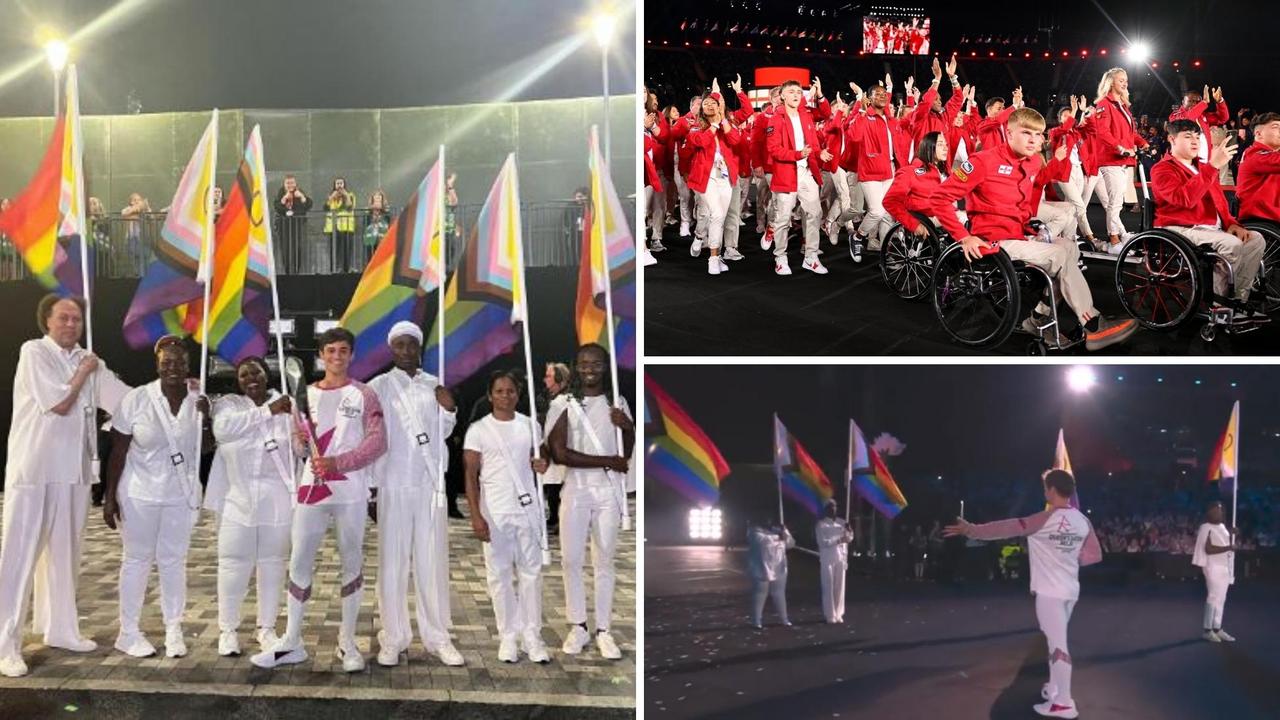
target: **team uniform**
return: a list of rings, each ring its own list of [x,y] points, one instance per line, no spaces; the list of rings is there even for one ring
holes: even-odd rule
[[[1260,142],[1255,142],[1244,151],[1237,173],[1237,195],[1239,199],[1239,218],[1243,220],[1267,220],[1280,223],[1280,149],[1273,149]]]
[[[1231,546],[1231,536],[1225,525],[1221,523],[1212,524],[1206,522],[1199,527],[1193,552],[1192,564],[1202,569],[1206,581],[1207,597],[1204,610],[1203,625],[1207,637],[1211,632],[1220,640],[1234,641],[1232,637],[1222,632],[1222,623],[1226,597],[1229,586],[1234,584],[1234,552],[1230,551],[1209,555],[1206,550],[1206,542],[1211,541],[1215,546]]]
[[[827,623],[843,623],[848,544],[853,541],[853,535],[847,524],[841,520],[825,517],[815,525],[816,541],[819,553],[820,579],[823,613]]]
[[[748,550],[748,574],[753,581],[752,602],[752,622],[757,628],[762,626],[762,615],[766,598],[772,598],[775,611],[779,614],[784,625],[790,625],[786,604],[787,559],[786,551],[796,545],[794,539],[784,527],[782,538],[776,532],[760,527],[752,527],[747,532]]]

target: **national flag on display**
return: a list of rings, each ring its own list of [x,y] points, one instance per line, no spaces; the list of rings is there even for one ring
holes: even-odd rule
[[[421,325],[426,294],[438,289],[443,272],[439,260],[440,243],[444,241],[444,162],[442,148],[441,154],[377,246],[342,317],[341,325],[356,336],[356,344],[350,374],[361,380],[367,380],[391,362],[392,357],[385,338],[395,322],[406,321]]]
[[[1219,491],[1225,495],[1231,495],[1238,474],[1239,401],[1234,403],[1228,425],[1216,445],[1209,466],[1208,482],[1219,482]]]
[[[1060,469],[1072,474],[1075,478],[1065,444],[1063,429],[1060,429],[1054,456],[1053,469]],[[1078,493],[1078,478],[1077,480],[1077,486],[1070,499],[1070,506],[1076,509],[1080,508]],[[1046,502],[1046,510],[1051,506]]]
[[[583,219],[583,241],[576,304],[576,325],[579,344],[596,343],[608,347],[608,330],[605,324],[606,306],[605,300],[606,282],[610,291],[614,321],[614,352],[619,366],[634,369],[636,353],[635,342],[635,240],[599,149],[596,126],[592,126],[589,152],[591,204]]]
[[[264,357],[267,352],[271,302],[270,231],[267,209],[264,153],[259,126],[254,125],[233,185],[215,225],[215,249],[212,266],[210,304],[213,309],[209,319],[209,349],[233,364],[248,356]],[[182,327],[201,343],[205,342],[202,334],[203,296],[188,304]]]
[[[524,291],[519,280],[523,273],[516,264],[522,263],[521,219],[516,168],[514,154],[509,154],[480,211],[476,226],[445,291],[445,325],[444,329],[445,373],[443,381],[446,385],[455,385],[470,377],[495,358],[510,351],[521,336],[516,325],[524,321],[522,295]],[[439,332],[437,328],[429,334],[429,345],[424,356],[426,369],[437,375]]]
[[[84,147],[79,110],[76,67],[72,65],[68,70],[65,88],[65,110],[56,120],[49,143],[34,176],[24,190],[13,199],[10,209],[0,214],[0,233],[8,237],[34,277],[45,287],[63,296],[86,296],[80,259],[82,241],[85,237],[85,198],[82,156]],[[94,274],[90,255],[90,278]]]
[[[645,422],[648,447],[645,460],[645,475],[661,481],[693,502],[701,504],[714,504],[718,500],[720,482],[729,474],[730,468],[716,446],[705,433],[679,405],[650,377],[646,376]]]
[[[849,476],[848,481],[857,492],[882,514],[891,519],[897,516],[908,504],[879,453],[867,443],[864,435],[856,423],[851,418],[850,422],[849,457]]]
[[[775,413],[774,418],[774,469],[780,483],[783,494],[806,508],[813,515],[820,516],[823,504],[833,496],[832,485],[817,463],[796,438],[789,433]]]
[[[124,335],[127,343],[135,350],[150,349],[159,338],[169,334],[190,334],[184,323],[190,302],[203,298],[204,284],[210,280],[215,253],[212,191],[215,175],[218,112],[216,108],[208,125],[181,177],[155,247],[155,259],[146,270],[127,312],[124,324]]]

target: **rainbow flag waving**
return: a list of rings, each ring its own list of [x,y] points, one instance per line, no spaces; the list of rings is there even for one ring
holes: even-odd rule
[[[520,335],[515,325],[524,321],[521,279],[523,260],[519,198],[514,154],[509,154],[480,212],[476,226],[445,291],[445,325],[443,329],[446,364],[443,382],[447,385],[454,385],[468,378],[496,357],[512,350]],[[427,371],[439,375],[436,349],[441,335],[438,328],[432,332],[425,358]]]
[[[438,159],[387,231],[375,250],[342,317],[341,325],[357,336],[350,375],[364,381],[387,366],[393,360],[385,338],[393,324],[405,320],[421,324],[425,295],[439,287],[442,270],[438,261],[440,245],[444,240],[444,152],[442,146]]]
[[[1060,429],[1054,456],[1054,462],[1052,468],[1064,470],[1074,475],[1065,444],[1063,429]],[[1078,486],[1077,482],[1077,490],[1073,494],[1070,500],[1070,506],[1079,510]],[[1046,502],[1046,509],[1051,506]]]
[[[646,477],[652,477],[666,484],[694,503],[713,504],[718,500],[720,483],[730,472],[729,466],[713,442],[676,402],[647,375],[645,383],[648,396],[645,403],[646,421],[646,433],[649,444],[645,460]]]
[[[891,519],[895,517],[907,506],[907,502],[878,452],[867,444],[865,437],[855,421],[850,419],[849,481],[852,487],[881,513]]]
[[[620,366],[635,369],[635,240],[599,149],[596,127],[592,126],[590,138],[591,205],[583,220],[584,232],[577,296],[575,305],[577,330],[579,345],[594,342],[609,348],[608,329],[605,324],[606,306],[605,299],[606,285],[610,293],[614,318],[614,352]]]
[[[1220,492],[1229,496],[1233,491],[1238,472],[1239,447],[1238,443],[1239,435],[1239,415],[1240,403],[1236,400],[1227,427],[1215,446],[1209,466],[1208,482],[1218,481]]]
[[[65,91],[65,112],[57,118],[50,141],[35,175],[25,189],[12,201],[10,209],[0,214],[0,233],[8,237],[36,279],[44,286],[62,295],[87,295],[80,260],[82,240],[85,236],[85,204],[82,167],[83,141],[79,111],[76,67],[72,65],[68,70]]]
[[[124,324],[124,335],[127,343],[135,350],[149,349],[165,334],[189,334],[185,321],[189,303],[203,298],[205,282],[209,282],[214,258],[214,220],[212,190],[215,176],[218,112],[216,108],[207,127],[180,179],[155,248],[156,258],[147,269],[127,312]]]
[[[774,468],[783,494],[805,507],[815,516],[821,516],[823,504],[833,496],[832,485],[817,463],[796,438],[789,433],[775,413],[774,418]]]

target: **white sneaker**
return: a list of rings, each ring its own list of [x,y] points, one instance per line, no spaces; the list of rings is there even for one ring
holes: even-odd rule
[[[1123,240],[1116,243],[1107,243],[1106,252],[1111,255],[1119,255],[1125,244]]]
[[[772,229],[771,227],[765,230],[764,234],[762,234],[759,242],[761,249],[767,251],[772,248],[774,239]]]
[[[80,637],[78,638],[64,642],[52,642],[48,643],[49,647],[57,648],[80,653],[92,652],[97,649],[97,643],[87,638]]]
[[[279,639],[273,628],[258,628],[255,633],[255,637],[260,649],[266,649],[272,647],[278,643]]]
[[[735,261],[743,259],[745,257],[735,248],[727,248],[722,255],[722,259],[730,261]]]
[[[690,255],[697,258],[700,254],[702,247],[702,240],[695,236],[690,247]]]
[[[1203,635],[1204,639],[1214,643],[1220,643],[1223,641],[1215,631],[1211,630],[1206,630]]]
[[[438,646],[430,646],[427,648],[429,653],[436,655],[441,662],[447,666],[463,666],[465,662],[463,657],[450,641],[445,644]]]
[[[788,261],[784,258],[775,260],[775,274],[782,276],[788,276],[792,274]]]
[[[823,224],[823,231],[827,236],[832,245],[838,244],[838,236],[839,230],[837,225],[832,221],[828,221]]]
[[[397,644],[390,642],[387,638],[385,630],[380,630],[377,634],[377,639],[379,646],[379,651],[376,659],[378,664],[385,667],[393,667],[398,665],[401,655],[406,652],[406,649],[401,647]]]
[[[166,650],[166,656],[172,658],[182,657],[187,654],[187,650],[180,623],[169,626],[166,630],[165,644]]]
[[[1079,714],[1074,705],[1061,705],[1050,701],[1032,706],[1035,712],[1042,716],[1048,717],[1065,718],[1072,719],[1077,718]]]
[[[344,671],[348,673],[357,673],[365,670],[365,659],[357,647],[346,648],[340,643],[336,649],[336,657],[341,663]]]
[[[0,658],[0,674],[6,677],[15,678],[25,676],[29,671],[27,666],[21,657],[17,655],[13,655]]]
[[[728,272],[730,269],[723,256],[717,256],[716,259],[719,265],[722,272]]]
[[[566,637],[562,646],[562,652],[568,655],[576,655],[580,653],[586,645],[591,641],[586,629],[579,625],[574,625]]]
[[[139,658],[150,657],[156,655],[156,649],[142,634],[135,635],[120,635],[115,642],[114,648],[132,657]]]
[[[1237,640],[1223,629],[1219,629],[1214,632],[1222,642],[1234,642]]]
[[[614,660],[621,659],[622,654],[611,634],[607,631],[598,631],[596,635],[596,644],[601,654],[605,659]]]
[[[524,651],[531,661],[540,664],[548,663],[550,660],[547,648],[541,638],[535,635],[526,635],[522,641]]]
[[[816,256],[805,259],[802,266],[805,269],[820,275],[829,273],[828,269],[824,266]]]
[[[718,257],[713,256],[708,259],[707,270],[708,274],[713,275],[718,275],[721,271],[721,263]]]
[[[250,660],[253,665],[260,668],[273,668],[280,665],[297,664],[307,660],[308,655],[300,640],[295,645],[291,645],[283,638],[275,644],[252,656]]]
[[[689,224],[683,221],[680,226],[679,235],[682,237],[687,237],[690,235],[690,231]]]
[[[497,657],[500,661],[506,663],[518,663],[519,657],[517,642],[514,637],[505,637],[501,639]]]
[[[222,631],[219,636],[218,647],[218,654],[223,657],[234,656],[240,656],[241,650],[236,631]]]
[[[642,254],[642,263],[644,267],[646,267],[658,264],[658,261],[651,252],[645,249]]]

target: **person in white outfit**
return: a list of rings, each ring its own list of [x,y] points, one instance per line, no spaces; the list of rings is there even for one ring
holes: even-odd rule
[[[549,462],[543,457],[533,458],[534,448],[543,436],[535,421],[515,411],[520,394],[518,381],[510,372],[500,371],[490,376],[488,394],[493,411],[468,427],[464,443],[466,490],[473,533],[483,544],[488,591],[493,604],[499,639],[498,659],[503,662],[518,662],[518,642],[532,662],[543,663],[550,661],[542,638],[541,571],[547,544],[542,498],[534,474],[545,472]]]
[[[750,526],[747,534],[748,548],[748,573],[753,582],[752,593],[752,624],[757,628],[763,628],[762,618],[766,597],[772,598],[775,611],[780,615],[783,626],[791,626],[787,611],[786,601],[787,563],[786,551],[795,546],[795,541],[786,527],[766,520]]]
[[[1228,587],[1234,583],[1234,554],[1235,546],[1233,534],[1224,524],[1224,510],[1221,502],[1215,501],[1208,508],[1205,522],[1199,527],[1194,547],[1192,563],[1202,569],[1207,587],[1207,596],[1203,618],[1204,638],[1211,642],[1234,642],[1235,638],[1222,629],[1222,619]]]
[[[577,352],[570,392],[555,398],[548,409],[546,438],[552,460],[568,468],[561,496],[560,538],[567,618],[571,626],[561,650],[567,655],[577,655],[589,642],[583,573],[588,543],[590,539],[593,571],[597,647],[605,659],[621,659],[621,653],[610,631],[616,570],[614,557],[618,532],[629,519],[625,479],[634,442],[634,425],[624,398],[613,400],[606,393],[610,364],[607,350],[595,343],[583,345]]]
[[[308,656],[301,638],[306,605],[312,595],[315,559],[331,521],[335,527],[340,558],[341,621],[336,655],[346,673],[361,672],[366,665],[354,638],[363,588],[363,542],[370,495],[370,467],[387,449],[382,405],[373,389],[348,377],[355,339],[347,329],[336,327],[321,334],[318,341],[326,376],[306,389],[306,405],[294,419],[300,426],[294,437],[295,451],[308,455],[296,489],[298,505],[294,513],[291,535],[286,634],[273,646],[251,657],[253,665],[265,668],[304,662]]]
[[[401,320],[387,334],[394,365],[389,371],[370,380],[369,387],[376,393],[386,415],[387,451],[373,467],[379,547],[377,592],[380,622],[378,664],[395,667],[414,639],[408,607],[411,568],[419,634],[426,649],[447,665],[463,666],[464,660],[451,641],[448,525],[444,480],[440,471],[448,463],[444,439],[451,435],[456,424],[456,403],[451,393],[433,376],[421,370],[423,332],[417,324]]]
[[[297,465],[292,454],[292,399],[269,388],[269,371],[262,357],[249,356],[236,363],[236,377],[241,393],[220,397],[213,405],[213,434],[218,447],[210,472],[204,506],[218,515],[218,594],[219,656],[240,656],[241,650],[237,633],[241,619],[241,608],[248,591],[250,575],[257,569],[257,616],[254,636],[261,650],[273,646],[277,640],[275,628],[284,589],[294,497],[294,473]]]
[[[119,576],[119,632],[114,648],[133,657],[149,657],[157,652],[139,628],[148,578],[154,564],[159,578],[160,601],[165,629],[165,648],[167,657],[183,657],[187,651],[181,628],[186,598],[186,561],[191,535],[201,504],[197,443],[208,416],[207,401],[198,395],[198,380],[188,379],[190,357],[182,338],[166,335],[155,344],[158,379],[127,394],[112,419],[112,450],[107,473],[103,507],[103,519],[111,529],[119,528],[124,546]]]
[[[1071,691],[1072,662],[1067,643],[1067,630],[1071,614],[1079,596],[1079,567],[1101,562],[1102,552],[1096,534],[1086,516],[1069,503],[1075,489],[1074,477],[1066,470],[1052,469],[1042,475],[1047,509],[1026,517],[1006,519],[983,524],[972,524],[961,518],[943,530],[946,537],[960,535],[977,540],[993,540],[1012,537],[1026,537],[1030,563],[1030,589],[1035,598],[1036,617],[1048,643],[1049,682],[1041,689],[1045,702],[1032,707],[1040,716],[1072,718],[1079,717]]]
[[[33,584],[41,634],[46,645],[76,652],[91,652],[97,645],[80,634],[76,596],[83,532],[89,505],[90,485],[98,480],[91,459],[98,408],[113,414],[129,389],[93,355],[78,345],[84,326],[84,300],[49,294],[38,303],[36,320],[43,337],[21,344],[14,381],[13,408],[4,481],[3,535],[0,539],[0,675],[22,677],[29,671],[21,656],[22,636]]]
[[[837,516],[837,503],[833,500],[828,500],[825,506],[827,515],[815,525],[816,540],[819,552],[820,574],[823,613],[827,623],[843,623],[848,546],[854,539],[853,534],[847,523]]]

